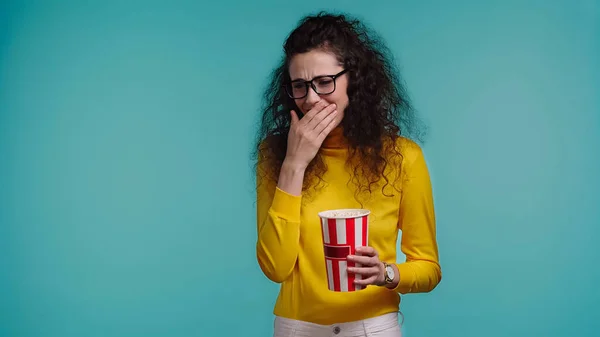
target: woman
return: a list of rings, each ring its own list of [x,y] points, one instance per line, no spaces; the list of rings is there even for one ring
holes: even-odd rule
[[[265,95],[266,101],[257,147],[257,259],[262,270],[269,279],[282,285],[275,307],[275,336],[330,336],[401,336],[398,320],[400,294],[432,291],[441,280],[435,229],[435,219],[432,193],[427,166],[421,149],[410,137],[416,130],[416,120],[384,45],[357,20],[322,13],[304,18],[284,43],[284,59],[275,71]],[[335,292],[328,289],[319,211],[340,208],[366,208],[370,210],[369,245],[358,249],[356,256],[348,256],[348,261],[360,263],[362,267],[348,268],[348,273],[360,275],[355,282],[367,288],[353,292]],[[402,233],[401,247],[407,262],[396,263],[396,245],[399,229]]]

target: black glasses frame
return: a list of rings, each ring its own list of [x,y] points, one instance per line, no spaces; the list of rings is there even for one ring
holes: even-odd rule
[[[334,75],[324,75],[318,76],[308,81],[297,80],[284,84],[284,88],[288,96],[293,99],[301,99],[307,96],[309,91],[309,85],[318,95],[328,95],[333,93],[336,89],[336,79],[346,73],[349,69],[345,69]],[[324,78],[331,78],[333,81],[334,87],[333,85],[333,90],[327,93],[320,93],[317,89],[313,82],[313,81],[322,79]],[[289,86],[294,83],[304,83],[306,88],[306,92],[303,96],[299,97],[294,97],[292,92],[290,92]]]

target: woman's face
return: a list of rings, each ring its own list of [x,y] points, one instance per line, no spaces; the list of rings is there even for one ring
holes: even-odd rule
[[[337,107],[338,114],[334,122],[337,127],[340,124],[349,101],[347,93],[348,79],[346,73],[340,76],[335,79],[335,89],[332,93],[326,94],[322,94],[333,90],[333,83],[331,78],[320,78],[320,76],[331,75],[335,75],[341,72],[344,68],[339,62],[334,54],[321,50],[312,50],[305,53],[295,55],[290,61],[289,72],[292,83],[292,88],[299,96],[304,92],[303,83],[296,83],[293,81],[309,81],[314,79],[313,83],[321,94],[319,94],[309,85],[308,92],[305,97],[294,99],[297,106],[303,114],[308,113],[315,105],[321,101],[328,104],[335,103]]]

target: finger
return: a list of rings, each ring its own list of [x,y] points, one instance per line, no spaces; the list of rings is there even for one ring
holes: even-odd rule
[[[370,276],[375,275],[376,277],[379,273],[379,272],[378,268],[374,267],[348,267],[347,269],[349,273],[357,274],[365,276]]]
[[[323,130],[322,129],[317,137],[317,139],[321,142],[325,141],[324,140],[329,134],[336,126],[335,116],[332,116],[331,120],[328,123]],[[336,116],[337,114],[337,109],[335,114]]]
[[[351,255],[347,257],[348,261],[359,263],[366,266],[375,266],[378,264],[378,260],[373,257],[365,256],[363,256]]]
[[[367,286],[365,285],[370,285],[374,284],[377,279],[377,277],[375,276],[371,276],[371,277],[364,279],[355,279],[354,282],[355,284],[360,285]]]
[[[360,246],[356,248],[356,253],[359,254],[369,256],[376,256],[377,254],[376,250],[372,247],[368,246]]]
[[[295,111],[293,110],[290,111],[291,117],[291,123],[292,125],[296,124],[299,120],[299,119]]]
[[[316,115],[330,104],[327,101],[323,100],[322,100],[318,102],[306,113],[305,117],[307,117],[306,120],[309,121]]]
[[[330,104],[318,112],[307,124],[307,129],[311,130],[315,129],[325,118],[329,116],[335,111],[336,111],[336,104]]]
[[[322,112],[331,105],[327,101],[323,100],[321,100],[311,108],[303,119],[306,124],[307,125],[314,122],[312,121]],[[314,129],[314,125],[310,126],[309,125],[309,129]]]
[[[338,114],[338,112],[339,111],[335,110],[330,113],[323,119],[317,124],[315,126],[313,130],[317,135],[317,136],[321,134],[321,133],[330,123],[334,121],[335,118]],[[319,117],[315,117],[316,120]]]
[[[327,107],[327,105],[323,100],[318,102],[308,111],[309,112],[303,113],[302,119],[300,120],[301,124],[305,125],[311,122],[311,121],[316,115],[319,112],[326,107]]]

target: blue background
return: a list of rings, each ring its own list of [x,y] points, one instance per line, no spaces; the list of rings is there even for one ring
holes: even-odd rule
[[[600,227],[600,5],[598,1],[355,1],[273,1],[173,2],[93,1],[3,1],[0,5],[0,336],[269,336],[272,332],[272,309],[278,288],[261,274],[253,253],[256,235],[252,170],[249,160],[261,94],[268,75],[281,55],[281,43],[302,15],[322,9],[343,10],[359,16],[383,35],[396,55],[415,106],[431,127],[425,150],[434,185],[443,280],[432,293],[403,296],[404,336],[596,336],[600,330],[599,249]]]

